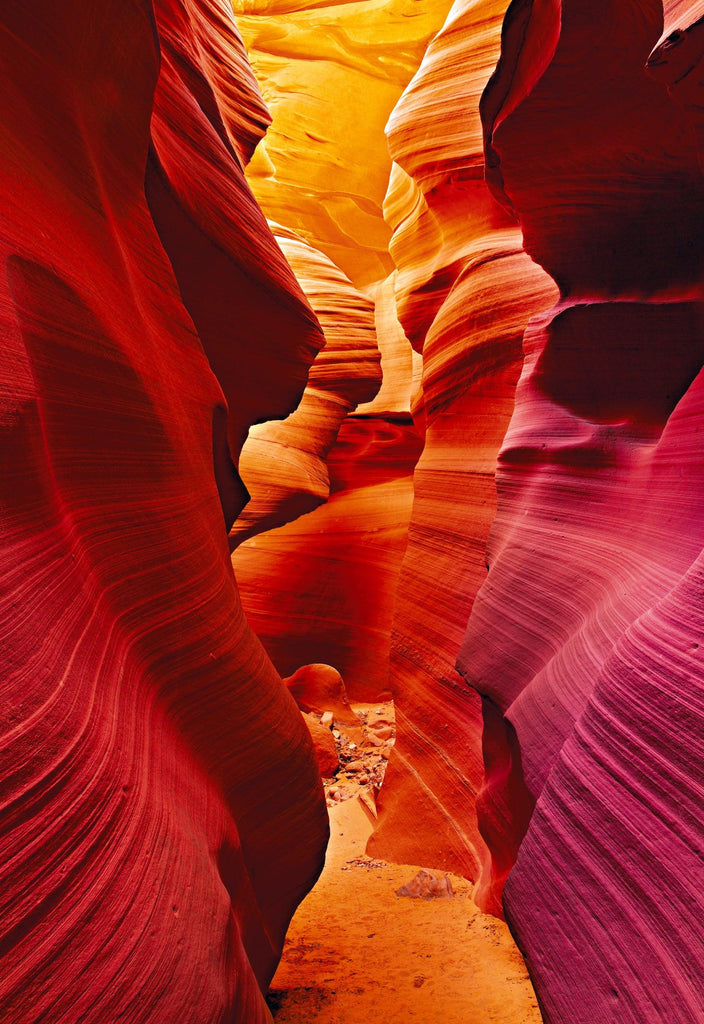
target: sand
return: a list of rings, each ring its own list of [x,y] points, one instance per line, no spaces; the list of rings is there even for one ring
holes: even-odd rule
[[[331,838],[325,869],[316,887],[299,908],[288,934],[282,962],[272,984],[269,1001],[276,1024],[398,1024],[413,1021],[422,1024],[540,1024],[541,1017],[525,966],[505,924],[480,913],[471,900],[471,883],[450,875],[454,896],[434,899],[416,899],[397,896],[395,891],[414,877],[420,868],[392,865],[364,857],[364,848],[372,826],[357,797],[330,806]]]

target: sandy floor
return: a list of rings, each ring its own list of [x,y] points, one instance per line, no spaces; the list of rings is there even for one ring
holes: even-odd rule
[[[364,847],[372,826],[356,797],[330,806],[332,837],[323,876],[294,917],[279,970],[273,981],[269,1001],[276,1024],[401,1024],[411,1021],[426,1024],[540,1024],[541,1018],[525,967],[504,923],[479,913],[470,899],[471,886],[464,880],[451,875],[454,896],[427,900],[396,896],[396,890],[414,877],[419,868],[392,865],[364,858]]]

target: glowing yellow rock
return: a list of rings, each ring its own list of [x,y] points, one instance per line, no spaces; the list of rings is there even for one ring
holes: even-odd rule
[[[388,251],[390,232],[382,217],[382,205],[388,182],[390,162],[383,129],[398,98],[418,66],[429,39],[439,29],[450,5],[446,0],[392,0],[307,6],[303,0],[298,3],[234,0],[236,19],[273,122],[247,170],[256,198],[269,218],[288,227],[328,255],[358,287],[383,279],[394,269]]]

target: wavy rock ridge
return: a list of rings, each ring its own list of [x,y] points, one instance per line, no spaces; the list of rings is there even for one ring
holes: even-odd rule
[[[385,210],[394,231],[390,248],[397,266],[396,297],[399,319],[422,360],[422,387],[413,406],[414,420],[424,434],[425,445],[414,474],[414,503],[394,614],[391,659],[391,687],[396,702],[399,732],[380,802],[380,822],[370,847],[379,855],[451,869],[477,880],[489,856],[477,826],[475,805],[482,782],[480,703],[455,670],[455,661],[473,600],[485,574],[485,541],[495,509],[493,475],[496,456],[508,422],[521,358],[520,337],[531,314],[551,302],[553,284],[521,252],[520,231],[491,196],[484,182],[479,97],[499,54],[502,8],[498,3],[455,4],[390,118],[387,134],[394,163]],[[413,831],[407,828],[408,807],[422,808],[421,823]]]
[[[297,409],[282,422],[267,422],[251,427],[239,466],[251,498],[233,526],[230,539],[233,547],[246,538],[292,521],[327,501],[330,489],[327,459],[345,419],[358,405],[374,398],[381,383],[380,358],[375,329],[373,303],[354,288],[347,278],[330,260],[287,229],[274,226],[276,238],[317,314],[325,337],[325,344],[311,366],[306,388]]]
[[[382,131],[390,112],[417,67],[428,41],[441,25],[450,0],[385,0],[321,3],[302,0],[234,0],[235,16],[272,117],[272,125],[247,172],[255,195],[270,219],[287,227],[330,258],[358,288],[379,282],[394,269],[388,251],[389,232],[381,212],[391,166]]]
[[[647,740],[667,716],[633,690],[647,678],[669,680],[658,703],[672,710],[675,693],[697,691],[700,669],[670,652],[673,636],[696,658],[700,622],[692,615],[690,574],[702,548],[696,497],[697,375],[702,362],[701,304],[700,24],[684,31],[702,12],[697,4],[657,4],[606,3],[588,12],[577,3],[512,3],[501,37],[504,6],[490,3],[456,3],[391,117],[387,133],[394,163],[385,209],[397,271],[374,296],[394,294],[397,318],[423,362],[421,389],[404,390],[425,447],[413,475],[413,505],[391,622],[390,684],[397,706],[399,737],[380,798],[380,819],[370,850],[384,856],[450,867],[478,879],[481,903],[500,914],[502,887],[510,872],[506,909],[527,955],[547,1020],[694,1020],[702,1013],[697,975],[675,951],[676,914],[689,921],[691,893],[667,867],[673,910],[667,927],[653,919],[657,887],[674,841],[661,826],[667,803],[658,795],[668,771]],[[688,877],[698,878],[698,834],[685,811],[681,822],[668,818]],[[280,535],[291,557],[312,549],[317,531],[340,528],[338,518]],[[670,776],[697,802],[696,763],[681,765],[674,721]],[[318,548],[330,587],[361,585],[338,567],[324,540]],[[559,285],[561,294],[552,312],[535,318],[520,346],[527,320],[557,301],[551,280],[522,254],[522,245]],[[498,512],[494,527],[493,470],[500,447]],[[377,310],[379,347],[395,323]],[[665,25],[677,34],[647,60]],[[336,638],[329,637],[323,657],[335,664]],[[643,622],[658,635],[635,641]],[[603,949],[603,963],[595,970],[590,949]],[[355,678],[348,650],[336,655]],[[656,761],[665,774],[644,784]],[[483,97],[479,100],[501,50],[499,67]],[[454,662],[468,618],[469,625],[455,672]],[[314,600],[305,614],[320,627]]]
[[[704,307],[701,302],[703,189],[699,108],[692,103],[701,74],[701,24],[649,55],[664,30],[661,4],[602,4],[586,18],[578,3],[511,5],[504,30],[501,60],[482,101],[492,190],[520,214],[526,248],[561,284],[560,302],[532,322],[525,339],[526,358],[497,472],[499,507],[488,550],[489,576],[475,603],[459,661],[464,676],[504,714],[518,764],[499,763],[483,811],[499,880],[521,844],[505,895],[506,912],[525,951],[547,1021],[691,1021],[704,1015],[704,989],[698,969],[702,937],[693,927],[702,872],[700,826],[692,808],[701,801],[697,710],[701,683],[701,602],[697,596],[703,535],[698,496],[702,463],[696,439],[701,422]]]
[[[387,858],[456,870],[475,880],[481,906],[506,915],[526,956],[547,1023],[694,1022],[704,1018],[702,915],[702,453],[702,65],[704,5],[698,0],[542,0],[429,2],[358,5],[247,4],[236,11],[273,116],[265,108],[226,0],[168,0],[36,10],[9,0],[0,17],[3,179],[0,393],[3,703],[0,725],[0,891],[2,895],[0,1017],[9,1021],[270,1021],[264,998],[292,911],[318,875],[328,827],[310,735],[278,673],[297,689],[344,683],[352,698],[374,700],[391,688],[399,726],[370,850]]]
[[[83,3],[35,10],[17,2],[4,5],[0,29],[3,104],[2,359],[2,629],[3,670],[1,854],[2,934],[1,1018],[11,1021],[270,1021],[261,992],[275,969],[289,917],[320,869],[328,824],[310,741],[300,715],[243,616],[228,556],[226,529],[243,503],[242,489],[232,460],[253,417],[285,414],[296,404],[322,334],[244,181],[242,165],[266,119],[228,10],[215,2]],[[241,374],[270,382],[257,396],[231,369],[239,363]],[[252,348],[249,328],[263,323],[261,343]]]
[[[272,127],[247,171],[249,180],[323,325],[327,344],[313,365],[308,392],[299,410],[284,423],[259,425],[250,434],[241,464],[253,501],[233,530],[234,564],[247,615],[279,670],[287,676],[303,662],[329,662],[341,671],[352,698],[374,700],[387,690],[391,620],[413,496],[411,477],[422,442],[409,410],[419,365],[397,319],[387,228],[381,209],[391,164],[382,125],[422,57],[424,46],[442,21],[447,3],[393,1],[369,5],[235,4],[236,15],[273,116]],[[274,524],[286,524],[271,534],[260,532]]]

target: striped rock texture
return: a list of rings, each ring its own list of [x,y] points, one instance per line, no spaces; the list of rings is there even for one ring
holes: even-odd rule
[[[412,473],[423,443],[412,424],[385,418],[349,416],[343,423],[327,460],[330,499],[314,511],[267,534],[250,538],[235,550],[233,564],[247,617],[281,675],[288,676],[303,664],[324,663],[340,671],[350,700],[373,701],[388,691],[391,622],[413,498]]]
[[[410,414],[411,394],[417,389],[419,364],[397,319],[392,261],[388,251],[389,229],[381,213],[391,162],[383,131],[388,115],[420,62],[425,46],[444,18],[449,0],[387,0],[383,3],[318,5],[282,2],[236,2],[233,9],[273,120],[247,171],[248,179],[324,329],[327,344],[312,366],[309,386],[298,410],[284,422],[256,425],[243,451],[242,474],[253,499],[232,530],[233,562],[247,615],[281,673],[291,674],[304,662],[328,662],[341,672],[351,697],[372,700],[388,690],[390,630],[399,569],[405,546],[413,492],[411,477],[422,443]]]
[[[341,424],[358,405],[373,400],[381,383],[380,354],[376,340],[374,304],[353,286],[346,277],[328,258],[286,229],[274,226],[276,237],[318,317],[325,336],[325,344],[312,364],[304,394],[296,410],[282,422],[273,421],[255,425],[251,428],[240,460],[240,470],[251,499],[237,519],[230,534],[232,547],[249,537],[286,524],[328,500],[330,483],[326,459],[336,440]]]
[[[704,405],[702,0],[456,0],[407,0],[306,6],[284,0],[234,5],[272,116],[260,95],[227,0],[84,0],[62,5],[6,1],[0,14],[2,325],[0,372],[2,713],[0,717],[0,1019],[10,1023],[263,1024],[271,1019],[261,994],[274,972],[289,918],[321,867],[328,827],[311,735],[280,675],[306,710],[394,693],[398,731],[369,852],[391,859],[452,869],[476,880],[481,906],[507,917],[526,955],[547,1024],[694,1024],[704,1019],[702,662],[704,593],[701,429]]]
[[[230,535],[235,571],[247,616],[279,671],[287,676],[309,662],[335,665],[354,700],[374,700],[387,691],[391,616],[412,499],[411,475],[422,443],[407,416],[391,421],[382,414],[402,403],[411,378],[411,362],[396,334],[385,347],[387,391],[376,400],[382,378],[376,328],[383,303],[376,304],[355,288],[331,260],[285,228],[275,226],[276,235],[321,322],[327,342],[310,369],[309,382],[297,410],[282,422],[269,422],[253,427],[242,452],[241,471],[252,500],[236,520]],[[386,304],[385,327],[395,317]],[[367,410],[364,416],[351,415],[358,406]],[[390,381],[389,364],[396,374]]]
[[[394,231],[390,249],[398,269],[395,285],[399,319],[422,360],[422,387],[413,404],[414,421],[424,435],[424,449],[415,470],[413,508],[394,612],[390,683],[396,704],[398,736],[379,801],[379,824],[369,846],[372,854],[450,869],[474,879],[488,878],[489,857],[477,825],[476,802],[483,780],[481,703],[455,670],[455,662],[475,594],[485,577],[485,543],[495,509],[494,466],[512,409],[521,358],[521,337],[530,316],[553,301],[555,286],[521,251],[521,236],[514,219],[494,200],[485,184],[479,98],[498,58],[504,4],[459,0],[428,48],[420,67],[391,116],[387,130],[394,165],[384,211]],[[500,914],[500,903],[488,893],[483,903]],[[413,830],[406,826],[411,807],[417,823]]]
[[[242,167],[267,119],[226,5],[213,0],[113,3],[29,4],[7,0],[0,15],[2,199],[2,357],[0,361],[2,709],[0,717],[0,952],[0,1019],[9,1022],[265,1022],[271,1019],[261,993],[274,971],[290,915],[320,869],[328,829],[323,797],[306,726],[242,613],[229,558],[226,531],[244,498],[232,459],[252,419],[289,413],[300,397],[309,365],[322,342],[321,332],[244,181]]]
[[[666,24],[680,31],[652,53],[665,26],[660,2],[564,2],[512,3],[505,24],[501,61],[482,101],[490,182],[496,197],[519,213],[527,249],[561,284],[560,301],[532,322],[525,336],[526,358],[497,474],[499,505],[487,552],[489,575],[474,605],[458,665],[492,710],[499,739],[490,758],[480,816],[491,848],[497,889],[520,849],[505,890],[505,910],[526,956],[547,1022],[688,1022],[704,1019],[702,904],[702,643],[702,418],[704,411],[704,304],[702,300],[702,22],[683,32],[699,5],[672,4]]]
[[[328,663],[341,672],[352,699],[373,701],[388,691],[391,620],[413,497],[412,475],[423,441],[411,421],[409,409],[414,373],[411,349],[396,319],[393,291],[386,280],[373,290],[374,302],[356,289],[329,259],[290,232],[277,226],[277,235],[324,328],[326,343],[311,367],[309,382],[298,409],[283,422],[258,424],[251,430],[241,458],[242,477],[253,499],[234,523],[230,536],[234,567],[247,616],[280,673],[288,676],[304,663]]]

